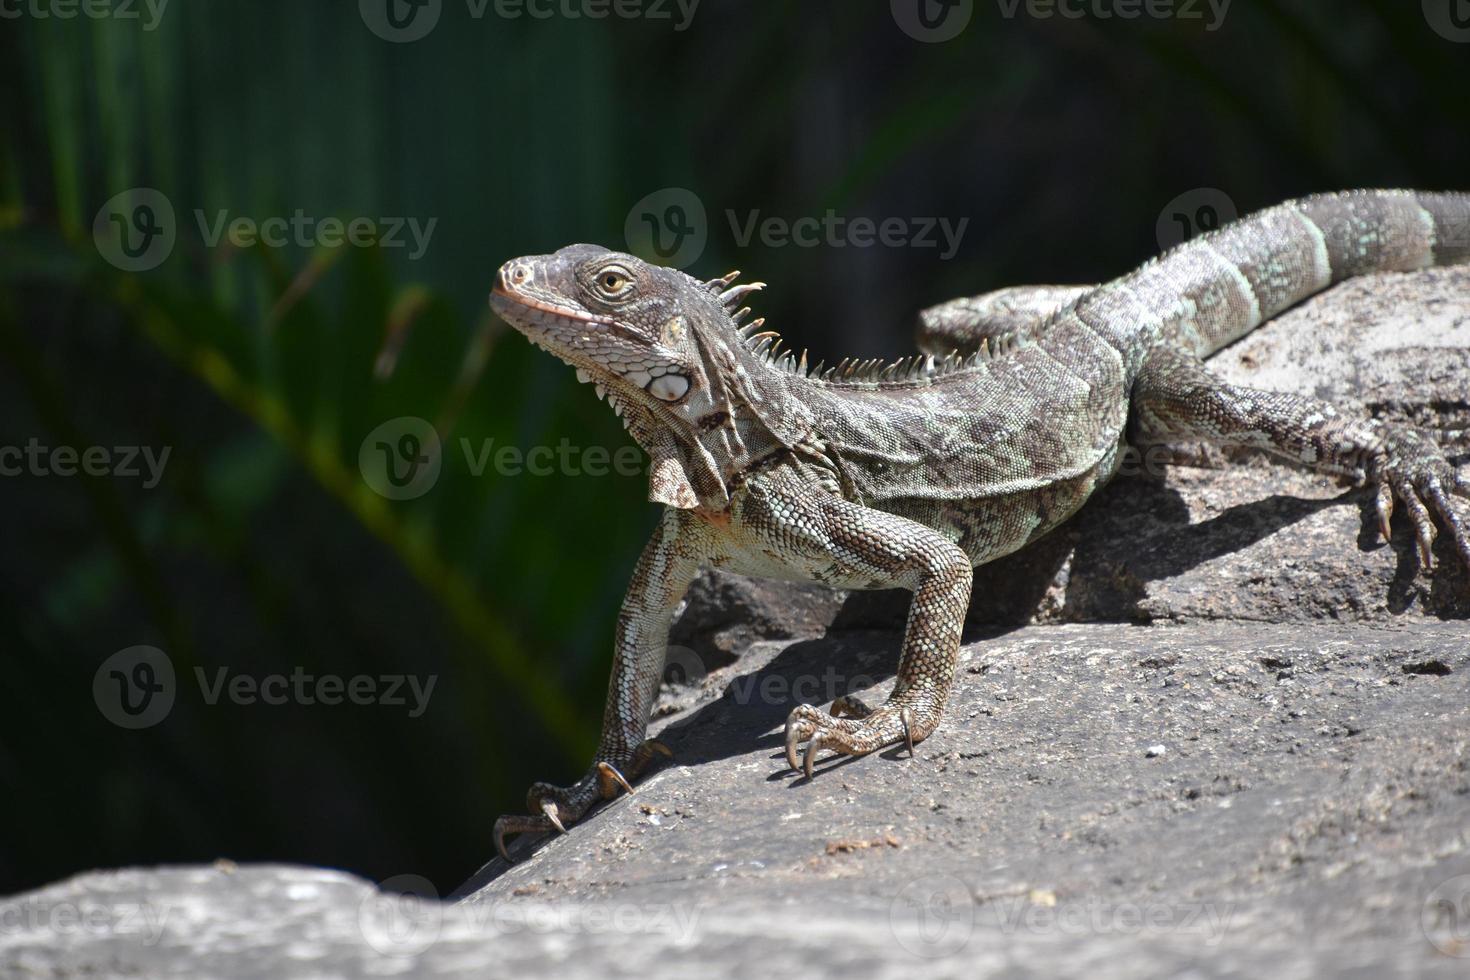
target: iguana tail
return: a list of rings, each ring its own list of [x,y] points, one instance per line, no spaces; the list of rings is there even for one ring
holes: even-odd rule
[[[1170,342],[1205,358],[1286,309],[1345,278],[1372,272],[1406,271],[1470,260],[1470,194],[1382,190],[1366,190],[1304,197],[1256,213],[1179,246],[1124,277],[1099,287],[1076,302],[1078,316],[1122,352],[1132,374],[1158,342]]]
[[[1173,343],[1204,359],[1289,307],[1343,279],[1370,272],[1403,271],[1470,261],[1470,194],[1383,190],[1362,190],[1305,197],[1263,210],[1178,246],[1127,275],[1099,286],[1023,286],[950,301],[921,312],[917,333],[920,349],[937,356],[956,350],[965,355],[978,348],[980,341],[1046,329],[1049,320],[1069,310],[1123,354],[1132,378],[1148,352],[1161,342]]]

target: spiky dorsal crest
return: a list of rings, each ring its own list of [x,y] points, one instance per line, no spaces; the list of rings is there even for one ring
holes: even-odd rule
[[[739,270],[733,270],[724,276],[709,280],[703,283],[704,287],[718,295],[731,285],[741,274]]]
[[[737,308],[741,299],[748,294],[765,288],[765,282],[753,282],[736,286],[732,285],[740,274],[739,270],[733,270],[726,275],[703,282],[703,286],[717,297],[727,310],[731,311],[737,322],[751,311],[748,307]]]
[[[825,369],[820,365],[807,376],[831,385],[871,386],[887,384],[902,384],[923,385],[959,372],[976,368],[995,358],[1002,356],[1024,345],[1025,341],[1019,334],[1009,334],[982,340],[979,349],[967,356],[955,351],[941,357],[928,354],[919,354],[894,360],[845,358],[836,365]]]
[[[765,287],[764,281],[733,285],[740,275],[739,269],[703,283],[729,311],[747,348],[773,368],[832,385],[924,384],[957,372],[976,367],[993,358],[1005,355],[1025,343],[1026,339],[1018,332],[982,339],[979,350],[964,356],[955,351],[943,357],[919,354],[887,362],[879,358],[865,359],[845,358],[830,369],[819,362],[815,368],[808,368],[807,350],[803,349],[799,357],[789,348],[783,350],[783,339],[775,330],[764,330],[765,318],[761,317],[742,325],[751,312],[750,306],[738,306],[744,297]]]

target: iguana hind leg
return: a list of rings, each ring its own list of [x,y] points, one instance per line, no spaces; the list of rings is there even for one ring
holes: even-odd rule
[[[1453,496],[1470,498],[1470,477],[1459,473],[1433,441],[1408,427],[1344,416],[1327,403],[1311,398],[1232,385],[1212,374],[1196,357],[1168,345],[1151,352],[1144,364],[1131,398],[1135,431],[1142,441],[1198,440],[1260,448],[1316,470],[1374,486],[1381,533],[1387,541],[1395,499],[1402,502],[1414,529],[1421,566],[1427,570],[1432,566],[1432,545],[1436,535],[1433,514],[1449,530],[1460,558],[1470,571],[1470,542],[1465,523],[1450,503]]]

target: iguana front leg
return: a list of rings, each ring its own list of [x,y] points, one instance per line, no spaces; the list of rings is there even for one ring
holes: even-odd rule
[[[810,776],[814,759],[824,749],[857,756],[903,740],[911,745],[927,737],[938,725],[954,677],[972,577],[971,560],[959,546],[939,532],[905,518],[852,503],[785,475],[754,481],[734,502],[729,534],[736,545],[734,569],[750,574],[795,579],[812,579],[835,587],[867,589],[907,588],[913,592],[894,688],[886,703],[871,711],[854,698],[839,698],[831,716],[808,704],[793,709],[786,724],[787,761]],[[808,742],[803,764],[798,767],[797,750],[801,742]],[[859,717],[838,718],[840,712]]]
[[[663,744],[644,738],[666,658],[668,633],[675,607],[711,553],[711,527],[688,512],[669,507],[638,561],[617,620],[613,666],[607,695],[600,743],[592,767],[576,784],[565,788],[537,782],[527,792],[528,815],[505,815],[496,820],[493,837],[497,852],[509,862],[503,838],[510,833],[564,831],[566,824],[580,818],[596,802],[616,796],[620,788],[632,792],[631,782],[658,753],[669,754]]]
[[[1436,535],[1432,511],[1449,530],[1460,558],[1470,571],[1470,542],[1464,522],[1451,505],[1451,496],[1470,497],[1470,477],[1459,473],[1434,443],[1411,428],[1345,416],[1325,402],[1296,395],[1235,386],[1213,375],[1196,357],[1167,345],[1148,354],[1132,395],[1133,418],[1139,435],[1146,441],[1190,439],[1261,448],[1310,468],[1374,486],[1381,533],[1388,541],[1395,497],[1404,504],[1417,538],[1420,565],[1427,570],[1433,565],[1431,547]]]

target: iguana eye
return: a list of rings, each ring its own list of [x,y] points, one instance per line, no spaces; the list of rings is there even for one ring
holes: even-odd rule
[[[596,277],[596,285],[599,292],[608,298],[617,298],[626,292],[632,284],[631,275],[619,267],[609,267],[600,271]]]

